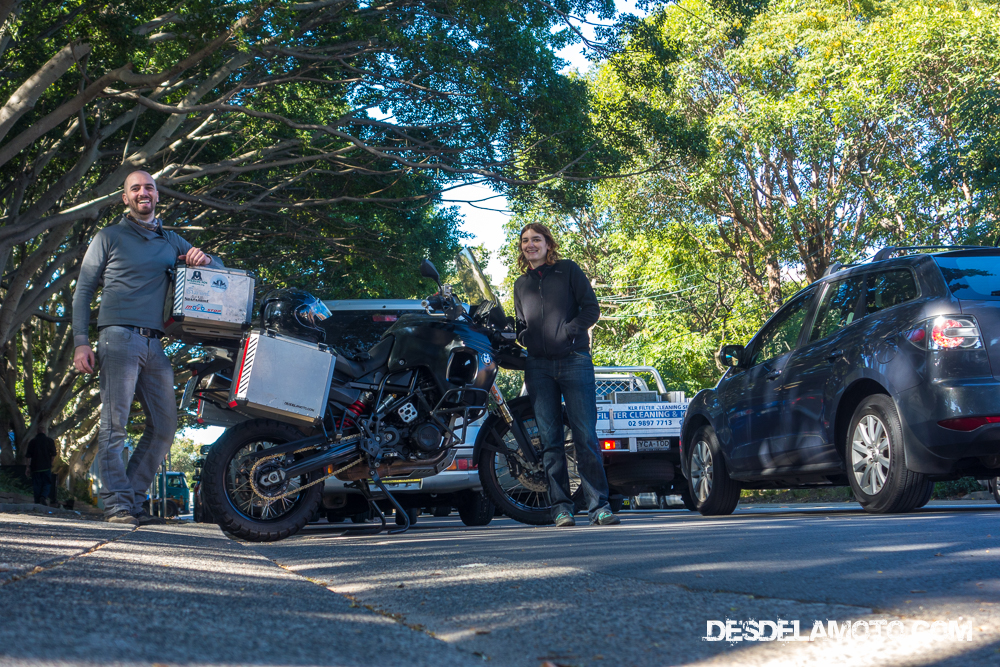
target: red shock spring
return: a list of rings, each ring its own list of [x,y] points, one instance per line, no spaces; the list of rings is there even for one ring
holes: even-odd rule
[[[361,415],[365,408],[365,403],[361,399],[357,399],[351,406],[348,406],[347,411],[354,415],[355,418]],[[354,422],[348,418],[345,414],[342,420],[341,428],[343,428],[346,422],[349,421],[353,424]]]

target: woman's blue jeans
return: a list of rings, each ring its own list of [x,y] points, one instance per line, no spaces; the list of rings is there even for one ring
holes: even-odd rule
[[[590,355],[574,352],[562,359],[528,358],[525,371],[525,382],[532,405],[543,449],[543,462],[548,477],[549,493],[553,518],[563,512],[574,514],[574,502],[571,497],[567,462],[564,445],[563,400],[575,447],[577,468],[581,481],[581,490],[587,502],[589,518],[593,521],[601,509],[608,509],[608,485],[597,441],[596,426],[597,414],[594,369]]]

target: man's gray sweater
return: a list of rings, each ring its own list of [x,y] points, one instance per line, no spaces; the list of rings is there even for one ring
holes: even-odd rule
[[[169,280],[168,272],[175,264],[179,256],[186,254],[192,245],[175,233],[167,230],[149,231],[123,216],[119,223],[106,227],[98,232],[85,254],[73,299],[73,319],[72,324],[75,346],[89,344],[90,307],[97,287],[103,286],[98,321],[98,326],[123,325],[162,330],[164,307]],[[220,259],[211,256],[211,267],[224,268]]]

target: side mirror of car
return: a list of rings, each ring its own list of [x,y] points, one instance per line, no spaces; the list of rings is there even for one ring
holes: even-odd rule
[[[742,364],[742,360],[745,350],[744,346],[740,345],[731,344],[722,346],[717,354],[717,358],[720,364],[726,367],[740,367]]]
[[[420,275],[433,280],[440,286],[440,276],[434,265],[428,259],[424,259],[420,265]]]

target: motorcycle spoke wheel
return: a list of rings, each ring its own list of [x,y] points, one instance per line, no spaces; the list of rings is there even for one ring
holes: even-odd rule
[[[254,463],[248,457],[301,438],[303,433],[290,425],[266,419],[252,419],[230,428],[213,446],[206,458],[201,480],[202,510],[225,530],[240,538],[263,542],[283,539],[299,531],[319,509],[323,490],[321,484],[305,485],[321,473],[298,476],[273,484],[264,482],[271,472],[278,471],[282,458],[264,459],[254,472]],[[258,483],[251,484],[250,474],[253,470]],[[307,454],[293,455],[297,459]]]
[[[520,522],[532,525],[550,525],[552,505],[549,493],[547,476],[541,464],[541,447],[534,418],[529,404],[525,401],[519,405],[511,404],[511,409],[520,416],[525,432],[532,444],[539,459],[539,466],[535,469],[527,469],[520,459],[516,440],[505,424],[499,424],[494,432],[500,438],[493,441],[493,446],[481,452],[478,463],[483,490],[504,514]],[[564,435],[571,494],[579,490],[580,482],[571,430],[565,425]]]
[[[250,479],[252,465],[243,462],[246,456],[267,450],[279,443],[264,441],[247,443],[232,458],[227,470],[226,487],[227,493],[235,509],[246,518],[257,521],[271,521],[278,520],[293,511],[300,497],[297,492],[285,497],[285,493],[294,492],[301,484],[301,478],[293,478],[280,487],[280,492],[276,493],[274,498],[258,495],[253,490]]]

